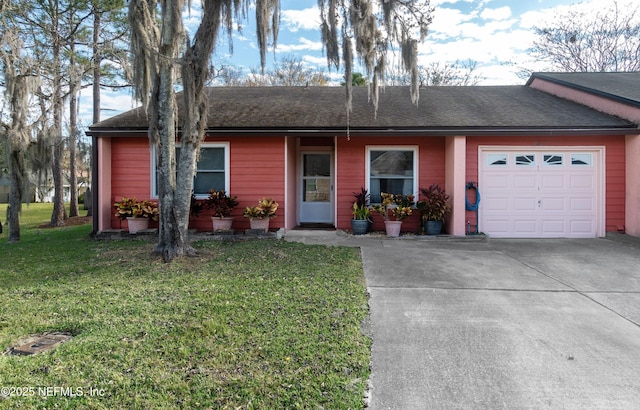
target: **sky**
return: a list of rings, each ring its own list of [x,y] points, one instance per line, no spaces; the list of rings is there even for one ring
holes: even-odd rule
[[[596,10],[611,6],[615,0],[525,0],[431,0],[431,4],[435,9],[427,38],[419,47],[419,64],[426,66],[433,63],[443,64],[469,60],[477,62],[476,74],[483,79],[479,85],[506,85],[523,84],[527,81],[517,76],[519,66],[539,71],[544,71],[546,67],[528,57],[527,52],[534,38],[533,27],[542,25],[570,7]],[[337,85],[341,77],[341,72],[329,71],[320,39],[317,0],[281,0],[281,21],[277,47],[267,55],[268,63],[285,56],[299,58],[309,67],[325,72]],[[235,32],[233,36],[233,54],[229,54],[229,46],[223,43],[218,45],[214,60],[249,70],[260,66],[253,17],[244,22],[242,32]],[[102,95],[103,119],[127,110],[135,106],[128,94],[114,93],[105,90]],[[199,12],[193,11],[186,19],[186,27],[194,31],[200,20]],[[619,5],[630,4],[636,5],[636,0],[617,0]],[[90,94],[86,90],[83,99],[90,99]]]

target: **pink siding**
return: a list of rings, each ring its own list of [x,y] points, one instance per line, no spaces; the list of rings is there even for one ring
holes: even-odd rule
[[[255,205],[260,198],[265,196],[272,197],[281,204],[277,217],[271,220],[271,228],[283,227],[285,222],[284,179],[284,137],[236,137],[232,139],[208,139],[207,142],[230,141],[230,182],[229,193],[238,197],[239,205],[234,211],[234,229],[240,230],[249,229],[249,221],[241,216],[245,207]],[[157,200],[151,197],[151,156],[147,138],[113,138],[112,143],[112,183],[111,203],[126,197]],[[190,228],[202,231],[212,231],[211,212],[206,210],[197,218],[190,218]],[[112,216],[110,225],[114,228],[127,229],[126,222]]]
[[[358,192],[366,183],[365,169],[366,165],[366,146],[400,146],[404,145],[411,146],[418,146],[419,156],[419,165],[418,188],[427,187],[433,183],[444,185],[445,175],[445,137],[423,138],[401,137],[381,138],[351,137],[350,142],[345,138],[337,138],[337,185],[339,189],[337,196],[337,209],[336,228],[341,229],[351,229],[351,211],[354,200],[353,193]],[[419,216],[415,214],[402,224],[403,231],[417,231],[419,227]],[[374,215],[373,230],[384,230],[382,219],[379,215]]]
[[[625,141],[624,136],[577,136],[573,137],[542,136],[538,137],[488,137],[476,138],[468,137],[467,142],[467,158],[466,163],[467,181],[478,182],[478,146],[483,145],[524,146],[577,146],[581,147],[594,146],[606,146],[606,213],[606,232],[623,230],[625,221]],[[473,225],[477,222],[475,218],[475,212],[467,211],[466,218]],[[479,187],[481,194],[483,187]]]
[[[234,212],[234,229],[243,230],[249,227],[249,221],[242,217],[244,207],[255,205],[258,199],[265,196],[272,197],[280,203],[279,215],[271,221],[271,228],[285,227],[291,230],[297,209],[295,190],[297,174],[297,167],[294,140],[290,138],[287,152],[284,137],[259,137],[208,138],[208,142],[230,142],[230,194],[238,197],[240,204]],[[366,185],[366,146],[417,146],[419,151],[419,164],[418,187],[423,188],[435,183],[446,185],[446,137],[397,137],[391,138],[341,137],[336,139],[336,219],[336,228],[350,230],[351,208],[354,199],[352,195]],[[625,222],[625,138],[616,136],[555,137],[551,136],[534,137],[466,137],[465,182],[478,182],[478,145],[530,146],[606,146],[606,231],[623,230]],[[151,180],[150,151],[147,139],[142,137],[133,138],[111,138],[111,189],[109,200],[111,204],[125,196],[151,200]],[[191,219],[190,227],[202,231],[211,231],[210,212],[204,212],[200,217]],[[403,224],[403,231],[417,231],[419,226],[419,217],[415,215]],[[113,212],[109,208],[111,227],[127,229],[126,223],[112,216]],[[381,216],[375,215],[374,229],[382,231],[383,227]],[[475,225],[475,212],[466,211],[465,218]],[[456,169],[463,164],[452,164]],[[289,179],[287,188],[285,174]],[[299,141],[303,147],[304,138]]]
[[[239,204],[233,213],[234,218],[233,229],[242,230],[249,228],[249,220],[242,216],[245,207],[256,205],[258,200],[263,197],[273,197],[280,205],[277,216],[270,221],[270,229],[284,227],[286,219],[285,210],[286,206],[285,199],[284,169],[285,163],[284,137],[236,137],[230,138],[207,139],[207,142],[230,142],[230,181],[229,194],[238,197]],[[190,227],[202,231],[212,231],[211,212],[206,210],[197,218],[191,218]]]
[[[151,178],[150,151],[149,143],[147,138],[141,137],[133,138],[113,138],[111,146],[111,191],[110,204],[119,201],[123,197],[134,197],[140,200],[152,199],[150,182]],[[127,223],[114,216],[111,207],[111,227],[118,229],[127,229]],[[157,223],[152,222],[150,226],[157,226]]]

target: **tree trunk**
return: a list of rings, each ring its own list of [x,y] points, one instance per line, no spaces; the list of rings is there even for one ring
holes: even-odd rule
[[[9,234],[8,243],[14,243],[20,241],[20,231],[19,216],[21,209],[24,183],[25,167],[23,153],[12,149],[10,156],[11,183],[10,187],[8,219],[9,227]]]
[[[158,165],[159,211],[159,238],[154,252],[161,255],[165,262],[169,262],[178,256],[192,255],[196,251],[190,246],[188,227],[191,188],[193,183],[192,178],[188,182],[181,178],[181,185],[177,189],[176,180],[176,163],[175,150],[177,111],[174,88],[176,77],[175,64],[184,34],[182,22],[182,1],[166,2],[162,10],[161,57],[157,60],[158,70],[151,96],[148,111],[150,115],[149,139],[152,146],[156,145]],[[190,192],[185,201],[184,190]]]
[[[98,3],[94,1],[93,8],[93,15],[94,19],[93,24],[93,65],[92,72],[93,82],[92,87],[93,93],[92,97],[93,111],[93,124],[100,122],[101,114],[101,90],[100,86],[101,76],[101,69],[102,53],[99,44],[101,31],[101,12],[98,8]],[[88,193],[90,190],[85,193],[85,206],[87,209],[87,216],[93,216],[93,197],[89,198],[89,202],[87,202]],[[94,160],[93,153],[93,149],[90,150],[90,161],[92,165]],[[94,176],[91,174],[91,189],[95,189],[94,183]],[[90,169],[94,169],[93,164]]]
[[[75,46],[75,40],[73,37],[70,42],[70,52],[69,97],[69,138],[68,142],[69,158],[69,182],[70,192],[69,217],[76,217],[79,215],[78,202],[77,165],[76,160],[76,143],[78,130],[77,125],[77,96],[79,92],[80,84],[79,74],[77,72],[80,68],[76,67]],[[73,15],[72,17],[72,25],[73,23]]]
[[[61,36],[59,30],[59,23],[58,14],[56,8],[52,21],[53,32],[51,33],[53,40],[52,48],[53,52],[53,93],[52,97],[53,101],[53,124],[51,137],[52,139],[52,174],[54,182],[54,188],[53,209],[50,226],[63,226],[65,217],[63,178],[63,171],[64,151],[62,137],[62,112],[63,104],[62,99],[61,78],[62,74],[60,58],[61,58]]]

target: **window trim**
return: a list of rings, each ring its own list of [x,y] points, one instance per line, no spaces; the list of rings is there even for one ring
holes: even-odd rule
[[[201,149],[214,148],[224,148],[224,160],[225,164],[224,168],[225,178],[225,190],[228,194],[230,190],[230,142],[206,142],[201,144]],[[156,161],[156,150],[151,147],[151,198],[157,199],[158,197],[156,171],[157,164]],[[196,199],[206,199],[208,195],[204,194],[196,195]],[[180,148],[181,144],[176,142],[176,148]]]
[[[412,193],[416,199],[418,198],[419,160],[419,145],[365,145],[365,187],[371,195],[371,171],[370,167],[371,159],[371,151],[413,151],[413,182]]]

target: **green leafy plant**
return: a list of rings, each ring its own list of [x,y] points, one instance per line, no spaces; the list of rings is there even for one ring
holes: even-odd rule
[[[131,198],[123,197],[120,202],[113,203],[116,211],[115,216],[123,220],[129,217],[148,218],[157,221],[158,219],[158,208],[157,203],[149,200],[138,201],[135,197]]]
[[[209,195],[205,203],[206,208],[214,210],[212,216],[221,218],[230,216],[233,210],[238,204],[237,197],[232,197],[228,195],[224,190],[210,190]]]
[[[393,194],[381,192],[381,203],[373,206],[374,211],[382,215],[385,220],[391,220],[391,216],[396,220],[404,220],[413,214],[413,206],[415,203],[414,195]]]
[[[354,202],[353,205],[352,216],[353,214],[353,219],[362,220],[369,220],[371,217],[371,208],[367,206],[362,206],[358,205],[358,202]]]
[[[357,200],[353,203],[352,210],[353,219],[362,220],[370,220],[371,216],[371,208],[369,207],[370,195],[365,188],[361,188],[361,192],[354,192],[353,194],[356,199]]]
[[[205,205],[203,201],[199,200],[192,192],[190,204],[190,214],[195,217],[197,218],[204,209]]]
[[[243,214],[244,217],[252,219],[259,219],[272,218],[277,216],[276,212],[279,206],[280,205],[271,198],[263,198],[258,201],[258,205],[253,207],[246,207]]]
[[[446,217],[450,210],[449,197],[441,186],[437,184],[433,184],[428,188],[421,188],[420,193],[425,198],[417,202],[417,207],[423,221],[442,221]]]

